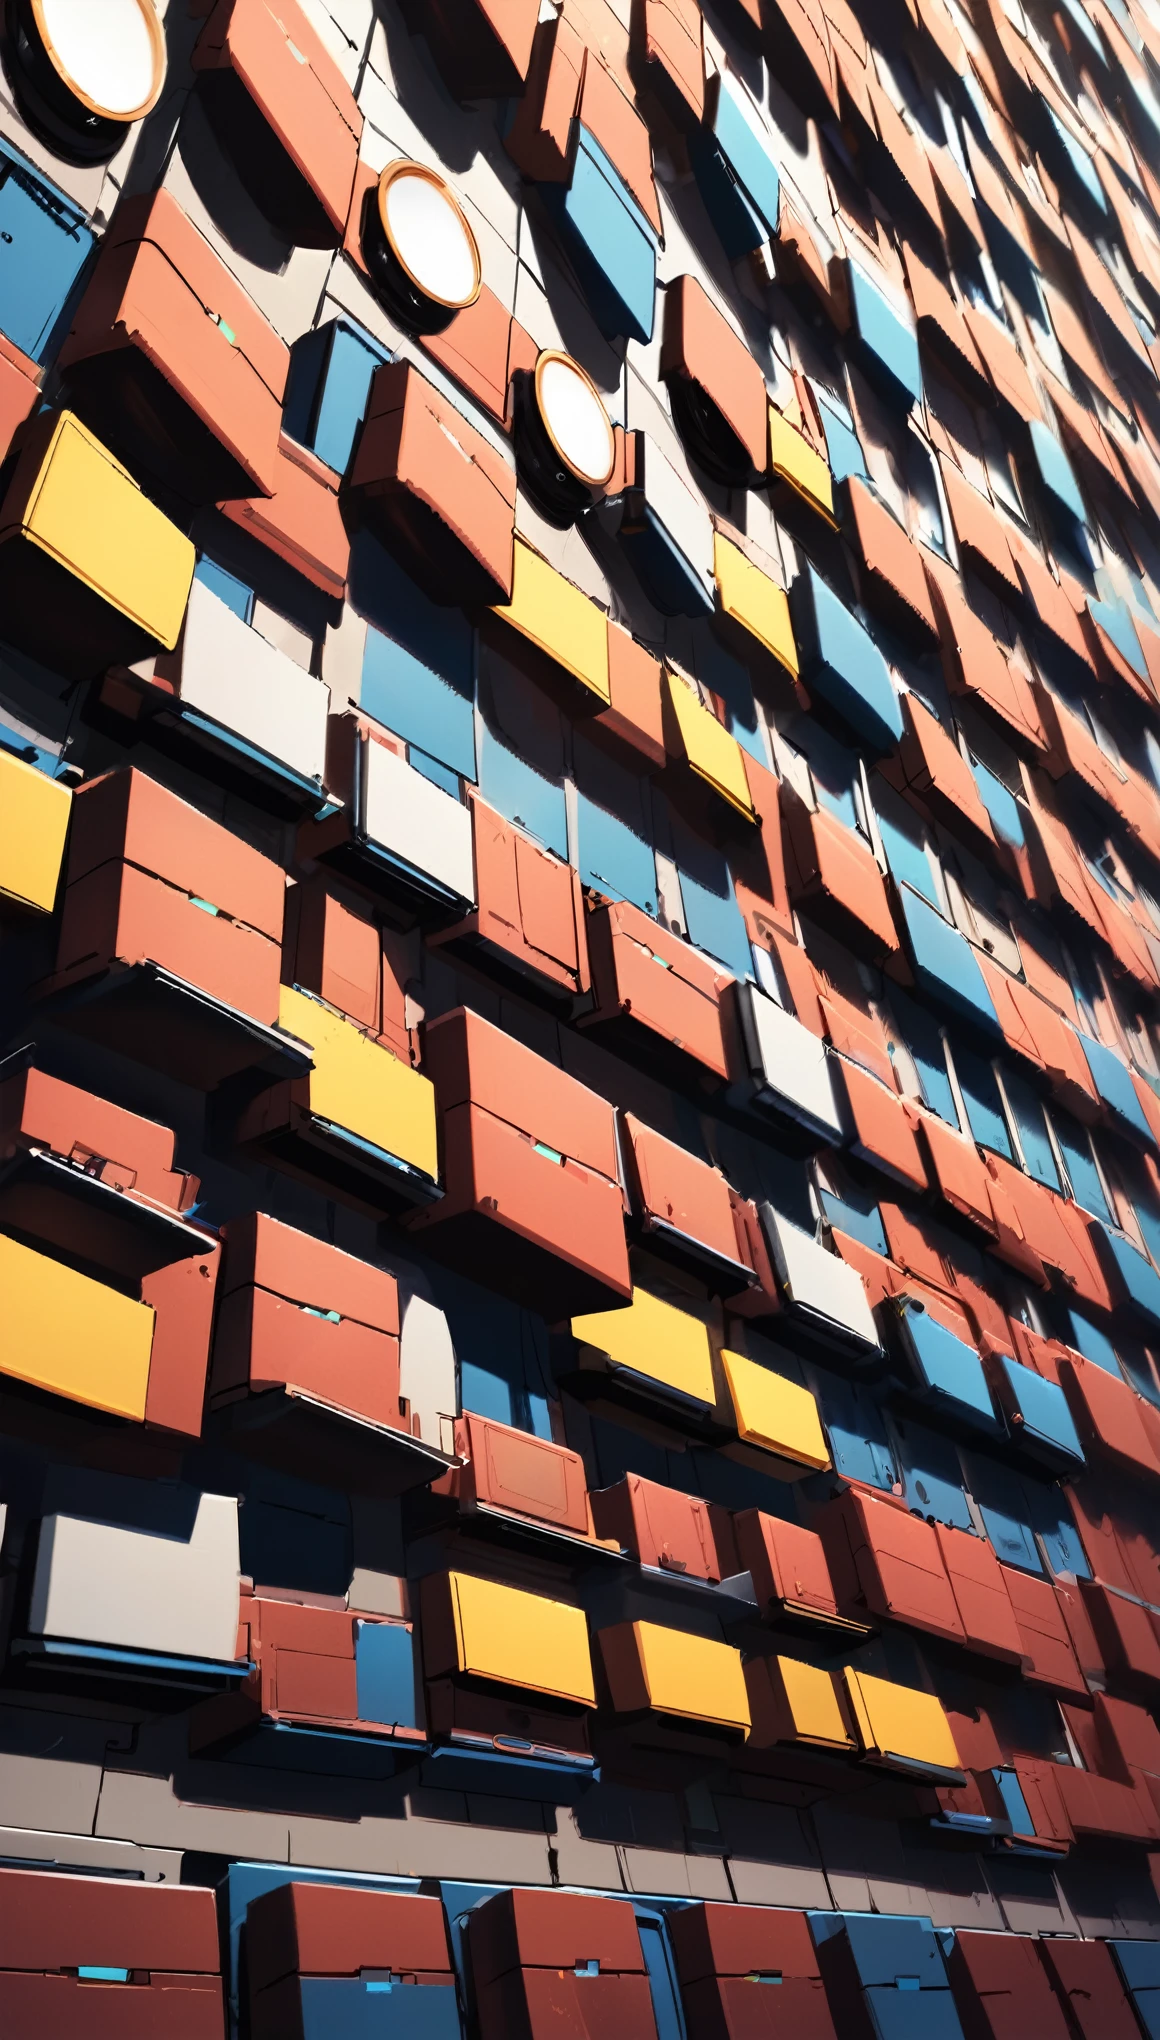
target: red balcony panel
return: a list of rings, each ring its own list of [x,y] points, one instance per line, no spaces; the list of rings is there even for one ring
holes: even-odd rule
[[[956,466],[944,458],[941,465],[956,541],[964,564],[992,586],[1003,600],[1021,602],[1022,590],[1003,522],[991,503],[967,481]]]
[[[1073,1650],[1082,1673],[1091,1688],[1096,1689],[1105,1683],[1106,1667],[1084,1592],[1085,1583],[1077,1580],[1055,1578],[1053,1585]]]
[[[1060,1377],[1086,1453],[1131,1475],[1160,1478],[1160,1464],[1142,1420],[1140,1399],[1124,1380],[1070,1351],[1060,1364]]]
[[[473,1012],[461,1008],[428,1026],[424,1046],[425,1068],[434,1081],[442,1125],[444,1198],[409,1221],[429,1251],[450,1256],[456,1266],[546,1315],[550,1322],[629,1301],[631,1291],[613,1108],[565,1072]]]
[[[848,483],[848,528],[863,565],[864,592],[867,603],[915,650],[926,651],[938,646],[939,635],[920,551],[905,529],[860,477],[852,476]]]
[[[741,1261],[729,1185],[719,1171],[647,1127],[630,1112],[623,1115],[628,1165],[636,1211],[646,1241],[657,1250],[687,1263],[711,1281],[724,1280],[734,1289],[745,1285],[749,1270]]]
[[[637,74],[644,97],[655,102],[670,121],[682,131],[694,131],[703,119],[705,96],[705,70],[703,20],[698,0],[678,0],[678,5],[662,4],[662,0],[647,0],[643,9],[633,17],[634,54],[637,59]]]
[[[1099,1692],[1095,1698],[1095,1725],[1103,1756],[1102,1768],[1126,1781],[1131,1779],[1133,1772],[1142,1772],[1160,1780],[1160,1729],[1153,1714],[1145,1706]]]
[[[816,1519],[842,1613],[857,1615],[863,1608],[875,1617],[897,1621],[960,1644],[965,1641],[965,1632],[934,1528],[902,1508],[850,1489],[821,1510]]]
[[[538,12],[535,0],[426,0],[414,17],[414,33],[422,26],[447,87],[455,98],[473,101],[481,97],[511,98],[519,96],[528,73]]]
[[[920,342],[949,369],[951,375],[969,391],[983,398],[989,394],[989,387],[977,349],[959,309],[941,277],[907,243],[904,250],[907,279],[914,307]],[[936,179],[946,168],[940,164],[936,170]]]
[[[437,1897],[311,1882],[283,1884],[250,1903],[245,1924],[246,1967],[251,1991],[263,1990],[288,1975],[357,1976],[361,1970],[393,1972],[406,1980],[450,1982],[452,1969],[443,1905]]]
[[[948,1961],[948,1976],[968,2040],[1047,2040],[1070,2040],[1068,2023],[1038,1956],[1038,1942],[1031,1936],[958,1930]]]
[[[720,1576],[709,1508],[706,1502],[631,1473],[614,1486],[592,1493],[593,1520],[597,1536],[617,1539],[639,1564],[681,1576],[716,1583]]]
[[[783,810],[787,881],[793,906],[870,962],[880,961],[900,950],[899,938],[890,909],[884,880],[868,842],[823,808],[812,812],[791,793],[785,796]]]
[[[755,1509],[742,1511],[732,1521],[741,1566],[749,1572],[762,1615],[776,1619],[785,1616],[822,1620],[837,1620],[838,1608],[822,1537],[815,1531]]]
[[[678,1966],[690,2040],[729,2040],[793,2032],[797,2040],[836,2040],[833,2020],[805,1914],[788,1909],[707,1903],[689,1906],[670,1915],[670,1930]],[[774,1977],[781,1979],[775,1992],[764,1979]]]
[[[816,967],[814,973],[818,988],[818,998],[826,1037],[837,1054],[876,1076],[892,1095],[897,1095],[893,1067],[885,1029],[868,1000],[861,1004],[839,992],[828,977]]]
[[[476,1989],[480,2040],[552,2040],[552,2035],[571,2040],[587,2040],[588,2035],[607,2033],[625,2036],[625,2040],[656,2040],[656,2027],[648,1978],[633,1974],[580,1974],[565,1969],[516,1968]]]
[[[1073,1766],[1062,1765],[1058,1782],[1062,1800],[1076,1837],[1091,1837],[1138,1842],[1152,1842],[1160,1839],[1160,1818],[1146,1789],[1128,1785]]]
[[[197,1200],[199,1179],[174,1167],[176,1139],[172,1129],[128,1111],[30,1064],[0,1083],[0,1156],[7,1158],[33,1147],[73,1162],[116,1190],[183,1213]]]
[[[976,701],[980,709],[1022,750],[1041,748],[1043,740],[1038,712],[1030,685],[1020,670],[1012,665],[982,618],[970,606],[957,575],[927,555],[926,566],[942,631],[944,673],[952,695],[967,695]]]
[[[293,244],[326,247],[341,244],[349,210],[363,124],[360,109],[341,71],[297,0],[216,0],[191,58],[206,110],[243,183],[268,220]]]
[[[1135,1595],[1139,1592],[1123,1539],[1124,1524],[1108,1503],[1094,1477],[1089,1473],[1068,1488],[1068,1502],[1079,1531],[1082,1543],[1096,1579],[1129,1595]]]
[[[589,915],[587,930],[595,1008],[577,1024],[631,1044],[643,1055],[672,1053],[686,1068],[690,1059],[724,1081],[730,1075],[723,1002],[733,981],[726,973],[629,902],[615,902],[596,907]]]
[[[740,480],[765,473],[768,461],[768,397],[760,366],[746,345],[694,276],[682,275],[666,289],[661,371],[681,407],[690,403],[702,412],[707,405],[724,429],[721,436],[728,445],[727,464]]]
[[[919,1111],[916,1115],[920,1145],[925,1151],[928,1175],[931,1185],[946,1204],[984,1231],[994,1235],[994,1221],[989,1191],[990,1178],[976,1145],[933,1114]]]
[[[1006,1566],[1000,1565],[1014,1614],[1024,1657],[1024,1678],[1032,1683],[1046,1685],[1058,1693],[1086,1699],[1088,1689],[1075,1658],[1064,1617],[1050,1582]]]
[[[589,975],[583,900],[578,872],[569,864],[551,854],[473,795],[471,799],[477,908],[470,916],[431,938],[435,943],[478,954],[494,969],[525,986],[555,998],[573,997],[587,989]]]
[[[1131,1692],[1138,1692],[1150,1698],[1160,1697],[1160,1636],[1155,1615],[1137,1602],[1095,1582],[1082,1582],[1081,1592],[1103,1658],[1112,1682]]]
[[[1103,1941],[1044,1936],[1033,1943],[1066,2014],[1075,2040],[1139,2040],[1139,2026],[1110,1949]]]
[[[742,760],[751,801],[759,826],[738,842],[731,854],[731,866],[737,899],[752,940],[762,947],[773,947],[776,934],[793,938],[793,915],[788,894],[781,812],[781,782],[746,750]]]
[[[514,468],[412,364],[402,360],[386,363],[376,372],[349,487],[365,521],[387,543],[426,592],[439,603],[494,604],[510,601],[513,575],[516,483]]]
[[[935,1523],[934,1528],[941,1556],[951,1583],[966,1640],[971,1647],[986,1655],[1011,1664],[1022,1663],[1023,1645],[999,1561],[989,1541],[962,1530]]]
[[[1015,1753],[1012,1761],[1018,1782],[1032,1820],[1032,1832],[1037,1842],[1066,1853],[1074,1839],[1074,1833],[1059,1789],[1058,1778],[1062,1767],[1050,1761],[1027,1758]]]
[[[100,1877],[0,1870],[0,2027],[8,2040],[72,2040],[148,2040],[163,2031],[167,2040],[223,2040],[225,2023],[215,1903],[211,1889]],[[85,1965],[132,1971],[126,1983],[82,1981],[75,1972]]]
[[[454,1478],[460,1506],[482,1505],[536,1520],[583,1536],[589,1532],[589,1513],[584,1462],[579,1454],[560,1444],[540,1438],[467,1411],[462,1421],[459,1445],[466,1463]]]
[[[376,1038],[404,1061],[418,1061],[417,1033],[409,1022],[407,985],[419,975],[418,939],[379,925],[369,904],[356,897],[337,894],[322,875],[300,881],[288,894],[283,951],[283,981],[313,992]]]
[[[662,669],[660,661],[633,637],[629,631],[609,618],[608,637],[610,705],[589,718],[586,730],[605,742],[637,773],[663,770],[666,760],[662,696]]]
[[[216,1242],[207,1241],[195,1255],[156,1270],[141,1279],[141,1300],[155,1311],[145,1414],[147,1424],[194,1439],[201,1435],[221,1251]]]
[[[290,351],[249,295],[168,191],[128,199],[120,206],[60,357],[73,407],[132,472],[147,474],[195,503],[272,492],[276,484],[278,447]]]
[[[345,599],[351,542],[337,496],[339,477],[312,454],[283,434],[278,442],[272,487],[268,494],[226,500],[217,505],[223,514],[333,600]]]
[[[610,1898],[547,1890],[518,1889],[501,1893],[470,1914],[468,1937],[476,1986],[490,1983],[512,1970],[573,1971],[591,1961],[598,1961],[601,1974],[647,1977],[647,1969],[632,1906]]]
[[[586,1710],[536,1702],[526,1691],[506,1693],[501,1689],[483,1690],[459,1682],[455,1677],[429,1676],[425,1687],[427,1728],[432,1736],[464,1751],[493,1751],[498,1737],[521,1745],[532,1745],[536,1754],[548,1756],[587,1757],[591,1754]],[[425,1665],[431,1674],[427,1654],[432,1619],[427,1611],[424,1638]]]
[[[215,1344],[213,1387],[217,1400],[243,1390],[259,1395],[269,1388],[289,1386],[376,1423],[397,1426],[402,1422],[399,1398],[399,1311],[397,1282],[391,1274],[267,1216],[258,1214],[230,1222],[224,1233],[227,1248],[223,1298]]]
[[[918,1195],[926,1192],[927,1178],[911,1112],[895,1090],[887,1088],[858,1064],[838,1057],[835,1062],[845,1091],[850,1149],[860,1161],[876,1168]]]
[[[663,231],[653,174],[651,141],[647,124],[605,64],[596,62],[585,64],[578,112],[580,120],[602,149],[658,235]]]
[[[38,402],[42,370],[5,336],[0,335],[0,458],[7,454],[18,428],[30,414]]]
[[[994,855],[995,833],[968,761],[960,751],[952,733],[912,695],[904,695],[901,702],[905,728],[896,769],[889,764],[882,769],[899,789],[913,795],[930,816],[967,840],[970,847]]]

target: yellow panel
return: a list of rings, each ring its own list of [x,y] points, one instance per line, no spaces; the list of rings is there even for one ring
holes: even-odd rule
[[[900,1757],[941,1770],[959,1770],[961,1762],[943,1706],[936,1696],[908,1688],[845,1667],[844,1681],[863,1748],[869,1754]]]
[[[710,1342],[706,1327],[699,1319],[655,1297],[643,1289],[635,1288],[630,1307],[573,1318],[572,1333],[578,1340],[607,1354],[610,1360],[710,1405],[715,1399]]]
[[[510,604],[495,607],[494,613],[523,634],[580,683],[607,704],[611,699],[608,650],[606,613],[554,569],[541,556],[517,537],[515,544],[513,590]]]
[[[692,771],[714,789],[730,806],[750,819],[755,818],[741,750],[735,738],[700,701],[694,691],[682,678],[666,668],[665,677],[669,703],[676,723],[681,755]]]
[[[769,409],[771,466],[773,473],[786,481],[835,528],[832,476],[827,461],[812,448],[802,433],[796,430],[771,403]]]
[[[721,611],[752,636],[784,667],[796,677],[799,671],[798,654],[794,638],[787,594],[766,574],[748,560],[741,550],[718,533],[714,537],[714,563],[718,601]]]
[[[141,491],[128,472],[78,419],[66,411],[58,420],[19,522],[23,535],[61,563],[68,571],[171,651],[177,645],[197,558],[193,544]]]
[[[809,1390],[734,1352],[724,1350],[721,1356],[734,1410],[739,1438],[813,1470],[828,1468],[831,1464],[816,1404]]]
[[[427,1079],[320,1002],[284,985],[280,995],[279,1022],[283,1029],[312,1047],[315,1066],[309,1078],[310,1113],[347,1131],[415,1167],[434,1180],[438,1179],[438,1149],[434,1086]]]
[[[87,1406],[139,1421],[144,1418],[154,1324],[153,1309],[1,1234],[0,1237],[0,1372]]]
[[[583,1610],[473,1575],[449,1574],[459,1671],[594,1706],[595,1694],[586,1617]]]
[[[796,1736],[803,1740],[849,1749],[852,1744],[832,1674],[820,1667],[795,1659],[778,1656],[770,1670],[780,1681]]]
[[[71,795],[69,789],[20,760],[0,751],[0,894],[50,913],[54,905],[70,815]]]
[[[723,1643],[643,1621],[632,1624],[651,1707],[665,1713],[749,1731],[751,1719],[740,1651]]]

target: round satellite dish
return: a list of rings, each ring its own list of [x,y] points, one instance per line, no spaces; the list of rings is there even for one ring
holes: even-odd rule
[[[166,74],[166,48],[162,26],[152,0],[7,0],[9,60],[21,112],[56,153],[83,162],[102,161],[116,151],[129,127],[150,112],[160,97]]]
[[[601,499],[615,467],[615,435],[605,404],[591,376],[570,356],[558,350],[544,350],[530,374],[524,372],[517,381],[515,416],[515,444],[521,479],[531,499],[552,522],[564,527]]]
[[[374,285],[386,309],[409,329],[420,334],[438,332],[460,311],[477,302],[481,285],[481,261],[475,236],[460,203],[443,177],[417,162],[401,159],[386,166],[369,201],[364,232],[364,252]]]

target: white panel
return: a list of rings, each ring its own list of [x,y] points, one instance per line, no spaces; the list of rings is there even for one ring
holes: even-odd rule
[[[711,593],[715,590],[713,526],[711,517],[703,501],[683,478],[654,441],[646,437],[640,443],[643,455],[643,492],[646,503]],[[642,478],[639,474],[636,483],[641,486]]]
[[[790,1302],[799,1309],[825,1321],[857,1343],[877,1349],[879,1341],[870,1305],[860,1275],[816,1240],[766,1205],[762,1209],[767,1235],[779,1277],[785,1287]]]
[[[191,591],[181,644],[173,662],[158,661],[158,672],[176,666],[182,702],[310,779],[323,780],[330,690],[238,617],[211,590],[195,579]]]
[[[368,839],[438,881],[461,899],[474,903],[475,893],[472,830],[468,809],[381,743],[368,739],[363,746],[362,826]]]
[[[435,1305],[418,1295],[411,1295],[402,1314],[400,1353],[400,1396],[408,1400],[423,1442],[438,1449],[451,1450],[454,1419],[458,1411],[456,1356],[446,1315]]]
[[[199,1497],[191,1536],[186,1540],[111,1523],[60,1514],[46,1517],[41,1524],[31,1599],[30,1629],[33,1634],[190,1657],[233,1660],[236,1656],[240,1573],[237,1500],[226,1495],[204,1494]]]
[[[796,1018],[751,984],[739,986],[743,1027],[751,1068],[759,1084],[758,1098],[840,1143],[842,1136],[841,1116],[834,1088],[832,1061],[824,1044]]]

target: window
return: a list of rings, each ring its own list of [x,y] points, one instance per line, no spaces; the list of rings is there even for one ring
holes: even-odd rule
[[[948,1075],[943,1034],[931,1016],[922,1008],[903,994],[892,990],[891,1003],[904,1046],[914,1064],[921,1088],[922,1100],[930,1110],[957,1130],[961,1126],[953,1089]]]
[[[1014,1160],[1014,1153],[1004,1114],[1002,1098],[992,1066],[972,1052],[956,1047],[953,1053],[954,1064],[971,1134],[978,1145],[989,1148],[1009,1160]]]
[[[945,914],[945,901],[925,828],[911,809],[876,777],[873,783],[874,809],[890,873],[896,884],[907,883],[941,913]]]
[[[203,554],[198,557],[194,577],[204,585],[238,617],[247,624],[251,623],[254,609],[254,591],[238,577]]]
[[[950,1440],[908,1420],[895,1420],[891,1426],[897,1441],[904,1495],[910,1509],[930,1519],[968,1532],[974,1527],[964,1488],[962,1469],[957,1449]]]
[[[501,655],[485,647],[480,667],[479,787],[483,799],[507,820],[519,825],[562,859],[568,858],[567,812],[564,785],[564,743],[562,719],[554,704],[519,669]]]
[[[814,793],[818,803],[849,828],[864,830],[858,755],[820,726],[803,718],[793,731],[794,743],[808,760]]]
[[[1072,1308],[1064,1313],[1069,1326],[1069,1343],[1085,1358],[1114,1376],[1122,1377],[1116,1349],[1105,1333],[1082,1314]]]
[[[1053,1107],[1051,1118],[1053,1131],[1061,1153],[1068,1180],[1068,1187],[1075,1202],[1093,1215],[1108,1223],[1113,1223],[1113,1216],[1108,1203],[1090,1135],[1072,1116]]]
[[[369,619],[360,698],[360,707],[399,737],[470,781],[476,778],[474,714],[474,648],[472,628],[463,612],[433,604],[385,549],[364,533],[357,538],[352,553],[351,586],[353,603]]]
[[[440,1303],[445,1310],[459,1362],[462,1408],[550,1441],[548,1335],[542,1322],[517,1305],[498,1298],[449,1272],[440,1278]]]
[[[656,862],[653,848],[648,783],[617,764],[579,733],[574,738],[574,765],[577,793],[578,862],[582,883],[615,899],[629,900],[651,915],[657,915]]]
[[[1027,1172],[1038,1181],[1057,1191],[1062,1191],[1063,1186],[1043,1106],[1028,1083],[1012,1072],[1004,1071],[1001,1085],[1019,1140]]]

